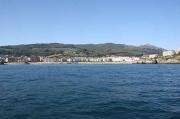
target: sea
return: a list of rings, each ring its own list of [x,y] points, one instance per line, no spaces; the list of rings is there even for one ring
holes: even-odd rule
[[[111,64],[38,64],[32,64],[28,65],[22,64],[13,64],[11,65],[0,65],[0,119],[180,119],[180,65],[176,64]]]

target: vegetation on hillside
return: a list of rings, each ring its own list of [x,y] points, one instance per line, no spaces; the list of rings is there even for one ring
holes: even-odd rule
[[[121,44],[105,43],[107,44],[83,44],[79,45],[69,44],[52,43],[48,44],[35,44],[23,45],[5,46],[1,46],[0,49],[0,55],[5,55],[22,56],[29,56],[33,55],[38,56],[47,56],[55,54],[61,54],[65,56],[105,56],[109,55],[128,56],[140,56],[150,54],[161,54],[164,49],[153,46],[148,44],[149,45],[137,46],[133,46]]]

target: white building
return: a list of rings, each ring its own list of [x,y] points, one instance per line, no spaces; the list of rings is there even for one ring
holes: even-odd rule
[[[7,57],[5,58],[5,62],[8,62],[9,61]]]
[[[177,53],[173,50],[168,50],[170,51],[165,51],[163,52],[163,56],[172,56],[176,54]]]
[[[44,57],[44,62],[57,62],[57,59],[55,58],[46,57],[45,59]]]
[[[118,57],[114,56],[116,57],[111,57],[113,63],[114,62],[122,62],[123,61],[123,57]]]
[[[68,62],[72,62],[74,60],[72,58],[68,58],[67,61]]]
[[[154,59],[152,58],[157,58],[158,56],[158,54],[153,54],[149,55],[149,58]]]
[[[116,56],[118,57],[115,56],[113,57],[111,57],[112,62],[130,62],[139,61],[141,59],[138,57],[126,57],[118,56],[120,57]]]

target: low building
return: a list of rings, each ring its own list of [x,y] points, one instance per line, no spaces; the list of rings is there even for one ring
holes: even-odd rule
[[[124,60],[123,57],[119,57],[113,56],[111,58],[113,63],[114,62],[122,62]]]
[[[30,58],[26,56],[20,56],[22,57],[17,57],[16,60],[18,62],[26,62],[30,61]]]
[[[30,59],[31,62],[40,62],[40,57],[38,56],[31,56]]]
[[[8,62],[17,62],[17,58],[12,56],[10,57],[8,57]]]
[[[149,57],[149,55],[144,55],[140,58],[144,59],[148,59]]]
[[[57,62],[57,59],[55,58],[46,57],[45,59],[44,57],[44,62]]]
[[[63,57],[59,59],[59,62],[67,62],[67,58]]]
[[[148,58],[153,59],[158,57],[158,54],[152,54],[148,56],[150,57]]]
[[[3,60],[7,63],[9,61],[7,57]]]
[[[165,51],[163,52],[163,56],[172,56],[176,54],[177,53],[173,50],[168,50],[170,51]]]
[[[72,62],[74,60],[71,58],[67,58],[67,62]]]
[[[39,56],[40,63],[41,62],[43,62],[45,57],[46,56]]]

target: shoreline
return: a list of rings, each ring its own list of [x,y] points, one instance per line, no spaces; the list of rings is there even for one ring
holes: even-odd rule
[[[180,62],[167,62],[153,63],[144,63],[138,62],[139,63],[135,62],[137,63],[132,62],[134,63],[126,62],[29,62],[29,64],[180,64]],[[13,64],[11,65],[16,64],[26,64],[22,62],[13,62],[11,63],[5,63],[5,64],[10,65]],[[26,65],[28,65],[27,63]]]

